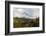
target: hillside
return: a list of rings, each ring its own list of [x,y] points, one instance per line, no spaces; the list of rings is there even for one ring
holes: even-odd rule
[[[39,27],[39,18],[33,19],[25,18],[21,18],[15,17],[14,16],[13,21],[14,28],[25,27]]]

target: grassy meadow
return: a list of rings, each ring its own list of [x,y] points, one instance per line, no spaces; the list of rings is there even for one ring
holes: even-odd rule
[[[16,28],[28,27],[39,27],[39,18],[33,19],[23,18],[13,17],[13,27]]]

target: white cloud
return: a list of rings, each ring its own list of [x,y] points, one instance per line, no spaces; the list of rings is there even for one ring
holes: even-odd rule
[[[14,9],[13,12],[13,16],[16,17],[22,17],[23,15],[22,16],[23,10],[24,9]]]
[[[22,8],[24,9],[20,8],[14,8],[13,11],[13,16],[16,17],[27,17],[25,18],[30,17],[39,17],[39,9],[37,8]]]

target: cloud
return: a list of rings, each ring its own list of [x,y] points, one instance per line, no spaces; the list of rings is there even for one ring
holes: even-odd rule
[[[37,8],[14,8],[13,11],[13,17],[39,17],[39,9]]]

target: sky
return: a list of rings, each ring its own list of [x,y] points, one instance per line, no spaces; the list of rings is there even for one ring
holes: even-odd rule
[[[13,17],[23,17],[28,18],[35,17],[39,17],[39,8],[13,8]]]

